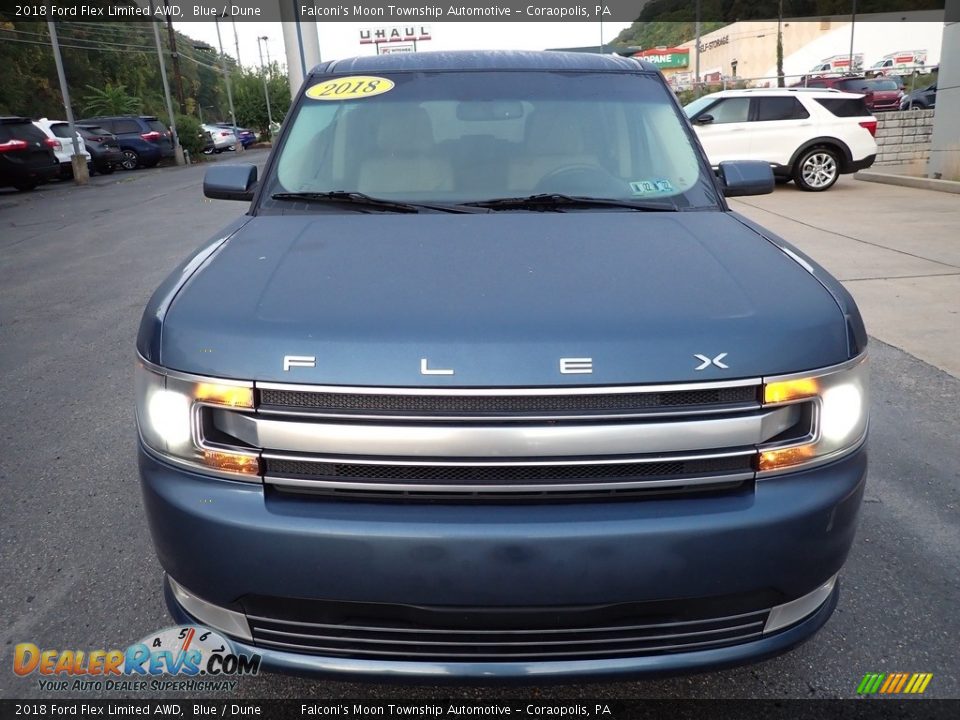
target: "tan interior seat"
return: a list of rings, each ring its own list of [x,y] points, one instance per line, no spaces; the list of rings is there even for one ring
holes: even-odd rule
[[[574,165],[600,165],[597,156],[586,151],[586,143],[582,128],[576,118],[560,116],[544,110],[535,110],[527,120],[525,130],[527,153],[511,161],[508,172],[508,183],[511,190],[533,192],[539,182],[549,174],[564,167]]]
[[[454,173],[449,161],[435,154],[435,140],[429,115],[422,107],[397,105],[393,112],[383,114],[376,135],[376,152],[361,162],[357,182],[357,189],[361,192],[376,196],[381,194],[404,193],[427,193],[433,191],[451,191],[454,186]]]

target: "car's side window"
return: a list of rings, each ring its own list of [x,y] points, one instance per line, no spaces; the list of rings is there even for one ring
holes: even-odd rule
[[[810,115],[796,97],[787,97],[762,97],[754,99],[758,104],[755,121],[778,121],[804,119]]]
[[[706,113],[713,117],[713,125],[742,122],[746,122],[748,118],[749,104],[749,98],[727,98],[712,106]]]
[[[122,133],[140,133],[140,127],[136,121],[132,120],[118,120],[113,122],[114,128],[113,132],[117,134]]]

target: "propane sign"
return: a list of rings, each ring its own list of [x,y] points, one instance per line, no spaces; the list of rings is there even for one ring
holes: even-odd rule
[[[675,48],[659,47],[645,50],[638,52],[633,56],[658,65],[661,69],[676,68],[685,68],[689,66],[689,49],[683,48]]]

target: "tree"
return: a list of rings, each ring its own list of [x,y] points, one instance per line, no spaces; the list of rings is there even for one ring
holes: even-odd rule
[[[91,92],[80,101],[87,115],[123,115],[140,113],[141,99],[128,94],[123,84],[113,85],[109,83],[102,89],[87,85],[86,88]]]
[[[269,119],[264,90],[264,75],[266,75],[267,85],[270,101],[270,114],[275,122],[283,121],[291,103],[288,77],[274,68],[264,72],[245,69],[233,75],[234,101],[237,123],[241,126],[257,130],[263,135],[269,134]]]

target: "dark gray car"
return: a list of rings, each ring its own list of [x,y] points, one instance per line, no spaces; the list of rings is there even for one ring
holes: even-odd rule
[[[801,643],[826,622],[838,601],[838,577],[852,543],[866,476],[867,395],[866,334],[856,306],[841,284],[787,242],[729,209],[724,196],[772,192],[774,176],[765,162],[721,163],[716,176],[658,68],[635,59],[575,53],[442,52],[358,58],[324,63],[308,75],[260,179],[253,165],[216,165],[206,173],[207,197],[249,201],[248,211],[183,262],[158,289],[143,314],[137,345],[139,460],[145,506],[174,618],[215,629],[241,654],[261,656],[263,667],[290,672],[424,680],[559,679],[690,671],[756,661]]]

